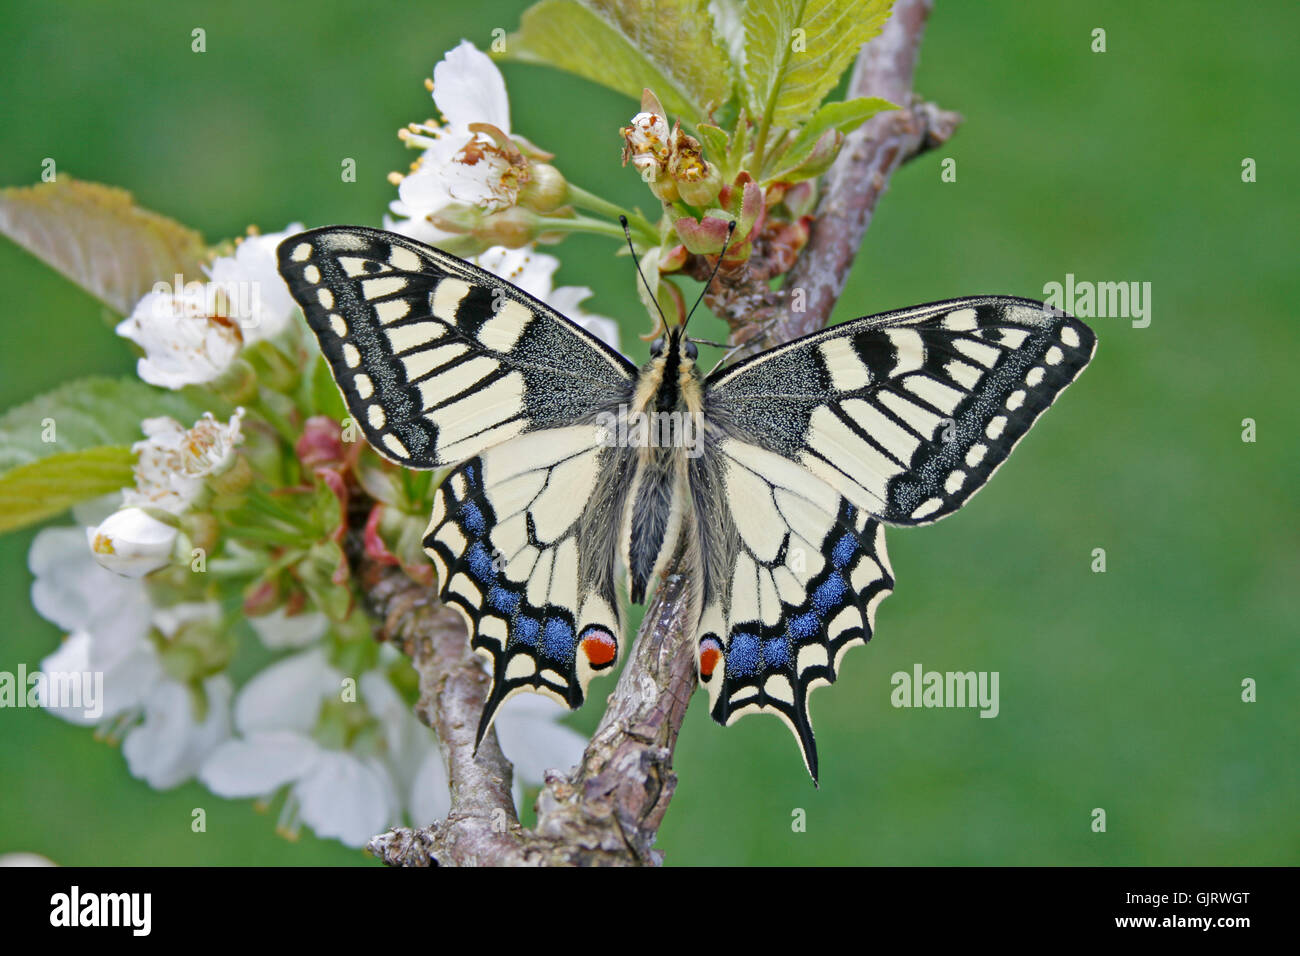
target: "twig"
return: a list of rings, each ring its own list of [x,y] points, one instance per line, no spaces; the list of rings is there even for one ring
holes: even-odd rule
[[[537,828],[528,832],[519,825],[510,796],[511,768],[491,733],[473,757],[473,733],[487,693],[487,676],[470,650],[459,616],[430,604],[428,593],[391,567],[362,578],[371,606],[383,618],[387,635],[405,647],[420,674],[419,714],[435,730],[444,748],[452,790],[452,810],[446,820],[420,829],[394,829],[372,841],[369,848],[390,865],[636,865],[661,863],[661,854],[651,848],[677,781],[670,764],[677,734],[696,683],[696,665],[687,615],[689,579],[680,574],[669,575],[657,590],[607,710],[578,767],[568,774],[551,773],[539,798]],[[855,253],[891,174],[904,160],[949,137],[961,118],[913,98],[910,83],[931,0],[899,0],[882,34],[862,49],[848,94],[881,96],[908,108],[879,115],[851,134],[826,177],[811,237],[779,293],[741,280],[719,310],[734,322],[735,340],[744,340],[756,321],[767,319],[766,341],[781,342],[823,326],[843,287]],[[805,289],[804,311],[792,311],[791,289]]]

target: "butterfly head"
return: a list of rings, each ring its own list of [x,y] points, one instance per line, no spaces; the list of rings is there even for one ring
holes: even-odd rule
[[[686,337],[684,325],[669,327],[666,334],[653,342],[650,347],[650,360],[642,367],[638,385],[637,410],[698,412],[702,406],[702,377],[697,365],[698,345]]]
[[[667,335],[655,339],[650,346],[650,353],[652,362],[665,358],[667,352],[674,351],[679,354],[679,363],[694,363],[698,357],[698,348],[695,343],[684,335],[684,324],[669,329]]]

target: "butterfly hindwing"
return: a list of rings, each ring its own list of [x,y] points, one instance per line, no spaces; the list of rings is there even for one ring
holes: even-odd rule
[[[618,656],[622,621],[615,587],[616,523],[610,516],[619,501],[618,487],[625,456],[605,443],[599,426],[573,426],[536,432],[493,447],[450,473],[438,487],[424,545],[438,572],[442,600],[463,612],[475,650],[489,659],[493,683],[477,733],[481,740],[502,702],[523,689],[543,693],[575,709],[583,702],[591,678],[612,668]]]
[[[779,716],[796,735],[810,773],[816,780],[818,762],[807,702],[812,690],[834,681],[846,649],[871,638],[876,609],[894,584],[885,549],[883,525],[816,477],[781,456],[737,439],[723,439],[696,464],[696,486],[717,490],[704,503],[713,520],[699,523],[700,576],[703,583],[703,609],[697,634],[700,678],[710,696],[711,714],[725,725],[748,713],[765,712]]]
[[[803,465],[862,509],[892,524],[910,525],[935,521],[960,507],[984,485],[1039,416],[1090,361],[1096,340],[1088,326],[1039,302],[1008,297],[980,297],[943,302],[856,320],[807,336],[709,376],[708,411],[731,431]]]
[[[292,236],[278,246],[279,269],[317,337],[353,419],[373,447],[392,460],[411,468],[432,468],[461,462],[491,446],[527,432],[570,425],[619,400],[629,392],[637,370],[616,351],[511,284],[460,259],[393,233],[359,227],[327,227]]]

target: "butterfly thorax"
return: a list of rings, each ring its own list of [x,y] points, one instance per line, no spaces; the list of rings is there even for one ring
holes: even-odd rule
[[[626,426],[620,431],[635,458],[634,476],[625,502],[622,546],[629,579],[629,593],[633,602],[643,602],[649,583],[665,570],[677,550],[689,493],[689,463],[702,453],[704,437],[702,379],[695,361],[696,351],[675,328],[668,338],[654,343],[651,360],[641,368],[629,408],[619,416]]]

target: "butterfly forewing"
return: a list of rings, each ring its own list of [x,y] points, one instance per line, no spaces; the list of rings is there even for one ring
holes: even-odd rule
[[[982,297],[948,301],[851,321],[778,348],[709,377],[708,412],[731,431],[803,465],[863,509],[890,523],[907,525],[934,521],[956,510],[984,485],[1036,420],[1091,359],[1096,336],[1082,323],[1029,299]]]
[[[327,227],[290,237],[278,247],[280,270],[317,337],[352,416],[371,444],[388,458],[412,468],[429,468],[458,463],[493,445],[533,430],[566,426],[589,418],[600,408],[616,403],[630,390],[636,368],[610,347],[509,283],[462,260],[392,233],[358,227]]]

